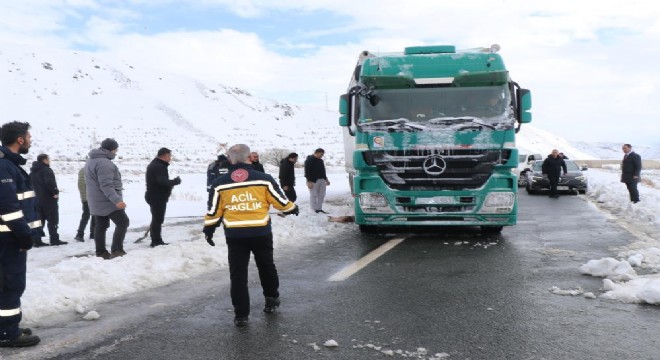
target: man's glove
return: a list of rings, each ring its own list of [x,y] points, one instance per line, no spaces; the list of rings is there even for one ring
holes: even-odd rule
[[[215,226],[206,226],[203,228],[203,232],[205,235],[205,239],[211,246],[215,246],[215,244],[213,240],[212,241],[215,230]]]
[[[284,214],[289,215],[294,215],[298,216],[299,214],[299,209],[297,205],[296,206],[295,204],[293,209],[289,211],[284,213]]]
[[[178,185],[181,184],[181,180],[179,176],[177,176],[177,177],[173,179],[173,181],[174,185]]]
[[[33,240],[31,236],[25,236],[18,239],[19,249],[24,250],[30,250],[33,246]]]

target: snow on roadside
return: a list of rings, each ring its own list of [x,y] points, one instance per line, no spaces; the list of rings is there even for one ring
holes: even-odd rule
[[[599,297],[630,303],[644,303],[660,305],[660,267],[660,239],[658,235],[660,228],[660,170],[642,171],[642,181],[639,187],[641,202],[631,205],[626,187],[620,181],[620,171],[616,166],[608,169],[588,169],[590,189],[588,195],[600,208],[612,214],[624,223],[627,228],[636,233],[635,241],[619,250],[616,258],[606,258],[589,261],[578,269],[582,274],[603,277],[603,294]]]

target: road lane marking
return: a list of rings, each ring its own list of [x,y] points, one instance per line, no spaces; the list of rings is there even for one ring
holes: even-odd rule
[[[378,258],[405,240],[407,238],[399,238],[393,239],[387,242],[355,262],[347,266],[338,272],[329,277],[326,281],[343,281],[359,271]]]

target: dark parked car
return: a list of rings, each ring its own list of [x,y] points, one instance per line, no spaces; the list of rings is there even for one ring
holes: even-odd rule
[[[577,191],[581,194],[585,194],[588,189],[588,180],[583,171],[587,170],[586,166],[579,167],[574,161],[569,160],[565,160],[568,172],[565,176],[561,175],[558,185],[558,191]],[[543,190],[550,190],[550,185],[547,175],[542,174],[542,167],[543,161],[535,161],[532,165],[529,171],[526,172],[526,189],[529,194],[533,194]]]

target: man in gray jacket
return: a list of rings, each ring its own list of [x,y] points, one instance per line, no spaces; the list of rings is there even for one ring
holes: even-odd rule
[[[123,200],[121,175],[116,165],[112,161],[118,152],[118,143],[114,139],[106,138],[101,144],[101,148],[91,150],[84,169],[88,205],[91,213],[95,218],[94,238],[96,246],[96,256],[109,259],[127,254],[123,249],[123,243],[129,224],[129,219],[125,211],[126,204]],[[111,219],[115,226],[110,254],[106,248],[106,233]]]

